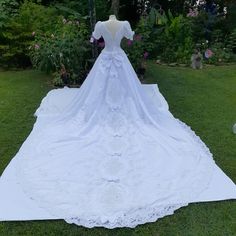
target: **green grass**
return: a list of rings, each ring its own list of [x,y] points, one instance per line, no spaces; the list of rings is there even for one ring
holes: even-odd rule
[[[200,136],[210,149],[214,156],[215,161],[232,180],[236,183],[236,135],[232,135],[232,126],[236,121],[236,66],[212,67],[207,67],[200,71],[196,71],[186,68],[172,68],[149,63],[147,78],[147,83],[157,83],[160,90],[168,101],[172,114],[192,127],[196,134]],[[50,221],[6,222],[0,222],[0,236],[5,235],[15,236],[40,235],[91,236],[96,235],[107,236],[131,236],[135,235],[146,236],[173,236],[177,235],[182,236],[231,236],[236,235],[236,202],[231,200],[224,201],[203,203],[195,203],[177,210],[174,215],[165,217],[154,223],[149,223],[138,226],[134,229],[125,228],[110,230],[102,228],[96,228],[90,229],[68,224],[62,220]],[[39,105],[41,100],[46,94],[52,88],[49,83],[49,78],[40,72],[32,71],[25,71],[21,72],[0,72],[0,174],[5,168],[29,134],[35,121],[33,114]]]

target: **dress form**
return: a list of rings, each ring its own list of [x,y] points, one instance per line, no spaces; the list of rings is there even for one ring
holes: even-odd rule
[[[110,31],[114,38],[115,34],[120,27],[121,22],[118,20],[117,19],[115,15],[110,15],[109,17],[109,21],[108,19],[105,23],[109,31]]]

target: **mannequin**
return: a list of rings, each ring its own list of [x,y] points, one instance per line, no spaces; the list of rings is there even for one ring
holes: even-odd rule
[[[115,33],[119,30],[121,23],[121,21],[117,20],[116,16],[114,15],[110,15],[109,18],[110,19],[105,22],[107,28],[111,33],[113,36],[114,37],[115,37]]]

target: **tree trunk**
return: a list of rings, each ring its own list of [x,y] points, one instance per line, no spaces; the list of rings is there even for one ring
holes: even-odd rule
[[[90,0],[88,1],[89,5],[89,12],[90,22],[91,30],[94,30],[94,27],[96,23],[96,13],[95,4],[95,0]],[[98,50],[96,45],[94,44],[93,43],[92,50],[92,54],[93,58],[97,58],[98,54]]]
[[[120,0],[112,0],[111,9],[111,14],[117,15],[116,16],[118,19],[119,10]]]

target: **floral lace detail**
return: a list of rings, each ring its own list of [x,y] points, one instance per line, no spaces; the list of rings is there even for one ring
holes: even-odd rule
[[[109,219],[106,219],[106,217],[95,217],[92,219],[81,219],[76,217],[70,218],[66,218],[65,220],[66,222],[71,224],[75,224],[79,226],[84,226],[88,228],[99,227],[104,227],[110,229],[118,228],[123,227],[134,228],[137,226],[142,224],[155,222],[160,218],[170,215],[174,214],[174,211],[182,207],[184,207],[188,205],[188,203],[182,203],[178,204],[172,204],[168,206],[154,206],[152,207],[140,208],[137,212],[127,213],[128,214],[122,213],[122,216],[115,218],[113,222]]]

